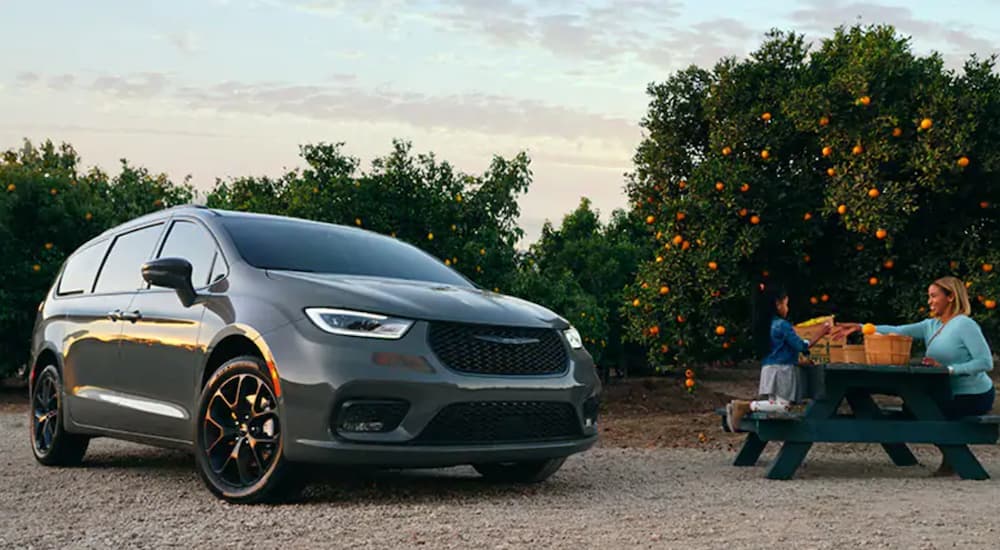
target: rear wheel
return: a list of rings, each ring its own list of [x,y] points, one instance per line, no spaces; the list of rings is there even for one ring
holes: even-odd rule
[[[217,496],[233,503],[245,503],[278,502],[295,497],[302,488],[303,478],[291,471],[291,466],[283,456],[283,437],[281,420],[273,386],[263,361],[256,357],[244,356],[229,361],[216,371],[202,392],[197,427],[196,454],[200,474],[209,489]]]
[[[473,464],[474,469],[488,481],[514,483],[536,483],[544,481],[560,469],[566,459],[562,458],[544,460],[519,462]]]
[[[58,369],[53,365],[48,365],[37,375],[31,389],[31,411],[30,434],[33,453],[37,461],[45,465],[56,466],[75,466],[81,463],[89,443],[89,437],[66,432],[63,424],[64,412],[61,379]]]

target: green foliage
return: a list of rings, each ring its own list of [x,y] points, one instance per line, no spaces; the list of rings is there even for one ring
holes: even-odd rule
[[[914,321],[925,314],[922,306],[928,283],[948,273],[970,282],[975,315],[989,335],[1000,327],[997,311],[984,306],[1000,296],[1000,279],[983,264],[996,264],[998,186],[996,172],[1000,157],[994,146],[1000,113],[1000,86],[993,60],[970,59],[961,75],[945,70],[939,56],[917,57],[890,26],[840,28],[811,55],[801,36],[774,31],[747,60],[722,59],[711,72],[692,67],[649,89],[652,99],[643,125],[648,135],[638,149],[627,190],[637,215],[648,221],[645,258],[622,309],[628,314],[628,336],[647,347],[651,362],[663,364],[750,355],[750,302],[756,286],[781,280],[791,291],[793,318],[836,313],[847,320]]]

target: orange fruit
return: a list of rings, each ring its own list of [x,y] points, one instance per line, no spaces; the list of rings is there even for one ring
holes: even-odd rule
[[[852,149],[852,153],[855,155],[859,155],[863,153],[864,149],[862,145],[858,144],[859,145],[855,145]]]
[[[7,190],[8,192],[12,192],[16,190],[16,185],[12,183],[7,185]]]
[[[486,252],[487,251],[483,248],[480,249],[480,254],[481,256],[485,256]]]
[[[724,187],[724,183],[720,181],[717,181],[715,185],[715,189],[718,191],[723,191],[725,186]]]
[[[804,221],[808,221],[812,218],[812,214],[810,212],[806,212],[803,217]]]
[[[693,370],[689,369],[686,369],[684,375],[685,373],[685,378],[694,378],[695,374]]]
[[[811,262],[811,256],[807,254],[803,256],[803,260],[806,264],[807,263]]]
[[[46,250],[50,250],[54,247],[53,243],[49,242],[47,243],[45,243],[44,247]]]
[[[676,321],[679,323],[683,323],[685,322],[685,318],[681,315],[679,315],[676,317]]]
[[[876,328],[873,324],[869,323],[865,323],[862,327],[862,333],[866,335],[873,334],[876,332]]]
[[[875,234],[876,238],[881,240],[882,239],[886,238],[887,234],[887,231],[883,229],[878,229]]]
[[[953,270],[955,270],[958,268],[959,264],[957,261],[950,261],[949,263],[949,267]]]
[[[665,285],[660,287],[659,292],[660,295],[664,295],[668,294],[670,290],[668,286]]]
[[[828,125],[830,121],[829,117],[825,116],[821,116],[819,120],[819,125],[822,126],[826,126]]]
[[[993,269],[993,265],[989,263],[984,263],[981,267],[983,271],[988,273],[992,271]]]
[[[760,152],[761,159],[767,160],[770,156],[770,154],[769,150],[765,149]]]
[[[984,301],[984,306],[988,309],[994,309],[996,306],[996,301],[991,299],[988,299]]]
[[[685,380],[685,386],[688,388],[692,388],[695,386],[695,382],[693,378],[689,378]]]
[[[837,207],[837,210],[838,214],[842,215],[846,214],[847,209],[846,205],[842,204]]]
[[[869,96],[863,96],[858,99],[858,103],[861,105],[866,106],[870,105],[871,99]]]
[[[647,215],[646,222],[648,224],[652,224],[655,222],[655,218],[653,215],[649,215],[648,217]]]
[[[663,235],[662,231],[658,231],[656,235],[656,240],[662,240]]]
[[[685,240],[685,241],[682,242],[682,247],[681,245],[682,250],[688,250],[690,247],[691,246],[689,242]]]
[[[763,270],[762,273],[762,277],[766,278],[769,277],[769,271],[765,270]]]
[[[894,261],[892,259],[888,259],[883,262],[883,267],[886,269],[893,269],[894,265]]]
[[[876,286],[879,282],[878,278],[874,277],[871,277],[868,282],[869,282],[869,285],[874,286]]]
[[[859,252],[864,250],[864,245],[862,244],[857,244],[855,248]]]
[[[679,188],[681,189],[685,189],[687,185],[687,182],[683,180],[681,180],[678,184]]]
[[[968,166],[970,162],[967,156],[962,156],[956,162],[958,166],[963,168]]]
[[[355,220],[355,224],[359,226],[363,225],[362,224],[362,220],[360,218],[356,218]]]
[[[826,157],[831,155],[833,150],[831,146],[826,146],[822,148],[822,156]]]
[[[771,113],[769,112],[765,112],[761,115],[761,119],[765,121],[770,121],[772,117]]]
[[[827,302],[829,299],[829,295],[827,294],[823,294],[821,297],[821,301],[823,302]]]
[[[641,284],[641,288],[646,289],[649,287],[648,283],[644,282]]]
[[[717,270],[718,266],[718,265],[715,261],[711,261],[707,263],[709,270]]]
[[[635,298],[632,303],[633,306],[635,307],[639,307],[641,304],[641,302],[639,298]]]
[[[58,193],[58,190],[54,188],[51,188],[50,190],[50,194],[54,196]]]
[[[655,336],[659,334],[659,327],[654,325],[655,326],[650,327],[649,330],[650,335],[651,335]]]
[[[38,272],[41,270],[41,266],[38,264],[34,264],[32,267],[32,268],[34,272]]]
[[[656,263],[662,263],[663,261],[663,257],[661,256],[657,256],[655,259]]]
[[[428,240],[432,240],[434,239],[434,235],[431,231],[431,233],[428,233],[427,238]]]
[[[728,342],[724,342],[722,345],[723,349],[729,349],[730,347],[730,343]]]
[[[754,215],[750,217],[750,223],[754,225],[756,225],[760,223],[760,217],[756,215]]]
[[[724,156],[727,156],[731,154],[732,150],[730,147],[726,146],[721,151]]]
[[[985,201],[981,201],[979,204],[979,205],[981,209],[985,209],[989,207],[989,202]]]
[[[90,221],[93,219],[93,215],[89,212],[88,211],[85,215],[85,219],[86,221]]]
[[[715,329],[715,334],[721,336],[725,335],[726,333],[726,328],[722,325],[718,325]]]
[[[831,177],[836,175],[836,170],[832,167],[827,169],[827,175]]]
[[[675,235],[672,240],[672,242],[676,245],[680,245],[683,241],[683,237],[680,235]]]
[[[933,121],[929,118],[925,118],[920,121],[920,128],[924,130],[927,130],[931,128],[933,124]]]
[[[811,304],[815,305],[819,303],[819,301],[817,297],[814,296],[809,298],[811,299],[809,300]]]
[[[685,219],[686,215],[684,212],[678,212],[676,215],[676,219],[679,221],[683,221]]]
[[[901,136],[903,132],[901,128],[897,127],[895,127],[892,131],[892,136],[895,137],[899,137]]]
[[[660,352],[666,354],[669,350],[668,346],[664,344],[665,345],[661,345]]]
[[[743,208],[738,212],[738,213],[740,217],[745,217],[748,213],[747,209]]]
[[[745,183],[743,183],[740,188],[740,191],[744,193],[746,193],[750,188],[749,184]]]
[[[871,188],[868,192],[868,196],[872,198],[876,198],[880,196],[880,191],[876,188]]]

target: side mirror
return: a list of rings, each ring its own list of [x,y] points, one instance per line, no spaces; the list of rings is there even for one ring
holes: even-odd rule
[[[191,280],[192,268],[190,262],[181,258],[161,258],[143,264],[141,272],[144,280],[154,286],[169,288],[175,289],[182,304],[186,307],[192,306],[197,297]]]

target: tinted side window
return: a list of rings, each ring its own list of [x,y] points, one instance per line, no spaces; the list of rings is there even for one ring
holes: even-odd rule
[[[145,286],[141,273],[141,266],[151,255],[162,229],[162,224],[158,224],[121,235],[116,238],[100,272],[95,291],[99,293],[110,292],[133,291]]]
[[[173,257],[187,259],[192,265],[192,280],[194,287],[198,288],[206,285],[210,282],[209,278],[212,272],[213,260],[221,263],[221,259],[215,260],[217,250],[214,240],[208,231],[196,223],[187,221],[177,221],[173,223],[158,257],[163,258]]]
[[[91,291],[97,273],[108,247],[110,241],[106,240],[77,252],[67,262],[58,286],[57,293],[61,295],[86,293]]]

